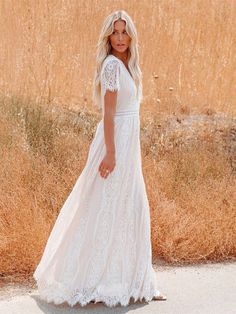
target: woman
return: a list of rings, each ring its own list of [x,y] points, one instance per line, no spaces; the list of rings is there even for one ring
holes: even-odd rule
[[[94,101],[102,110],[102,118],[98,124],[95,135],[90,147],[87,162],[58,216],[47,242],[42,258],[33,275],[37,282],[39,293],[42,299],[57,304],[65,302],[72,306],[79,302],[83,306],[91,302],[102,302],[111,307],[120,303],[123,307],[128,305],[132,296],[135,301],[144,299],[148,301],[153,300],[166,300],[165,296],[160,294],[156,286],[156,275],[152,265],[149,206],[141,166],[140,133],[139,107],[142,95],[141,72],[138,65],[137,35],[133,22],[125,11],[118,11],[106,17],[99,40],[97,56],[97,69],[94,81]]]

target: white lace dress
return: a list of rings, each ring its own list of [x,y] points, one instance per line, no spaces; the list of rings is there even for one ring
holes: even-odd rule
[[[59,304],[65,302],[72,306],[79,302],[83,307],[92,300],[101,301],[108,306],[112,307],[119,304],[126,307],[130,302],[130,298],[148,301],[161,293],[157,290],[156,274],[152,266],[152,259],[150,229],[150,215],[148,202],[141,164],[140,135],[139,103],[135,98],[136,86],[129,72],[121,60],[112,55],[108,55],[102,64],[101,79],[101,105],[104,113],[104,95],[106,90],[118,90],[115,118],[115,130],[116,166],[106,179],[102,178],[98,170],[99,165],[105,154],[106,149],[104,139],[103,118],[99,121],[96,132],[90,147],[86,164],[64,204],[60,211],[49,237],[42,257],[33,275],[37,282],[39,294],[42,300]]]

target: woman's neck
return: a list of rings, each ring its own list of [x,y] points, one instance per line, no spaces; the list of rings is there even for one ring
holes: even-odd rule
[[[128,54],[127,52],[123,53],[118,53],[112,50],[111,53],[113,55],[118,58],[123,62],[126,64],[128,64]]]

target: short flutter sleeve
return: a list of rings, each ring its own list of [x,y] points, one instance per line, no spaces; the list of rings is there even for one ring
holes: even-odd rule
[[[101,82],[104,93],[107,91],[105,90],[114,91],[119,91],[120,89],[120,70],[119,65],[120,67],[119,61],[114,59],[110,59],[112,60],[108,60],[105,64],[101,74]]]

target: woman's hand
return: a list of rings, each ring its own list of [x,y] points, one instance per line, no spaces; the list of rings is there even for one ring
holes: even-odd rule
[[[101,162],[99,166],[100,175],[104,178],[108,178],[107,177],[111,171],[112,172],[116,164],[115,155],[116,154],[112,152],[108,153],[108,151],[105,156]],[[107,169],[108,171],[108,172],[106,171]]]

